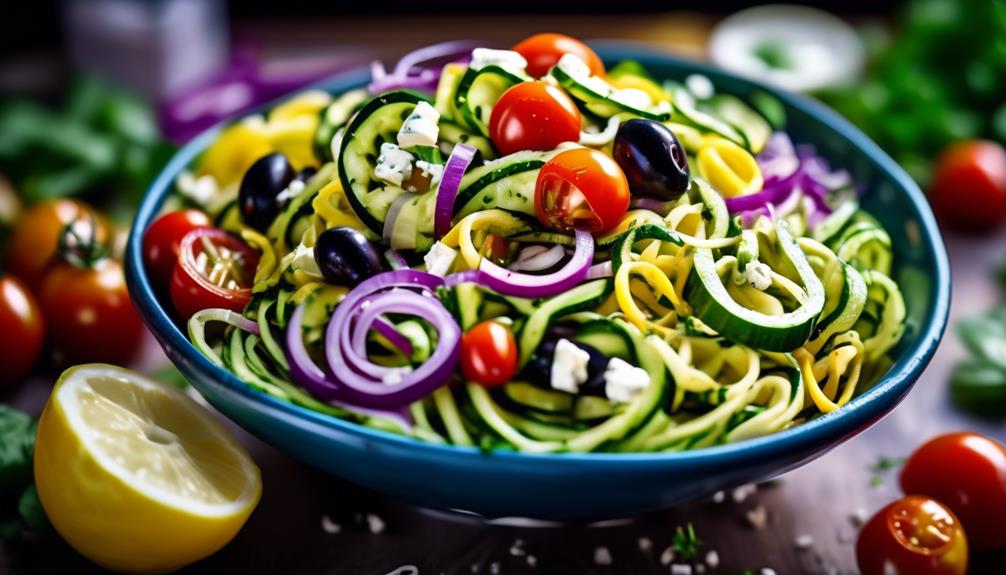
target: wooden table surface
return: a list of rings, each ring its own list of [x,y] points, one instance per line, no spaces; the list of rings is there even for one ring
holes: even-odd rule
[[[243,531],[221,552],[183,571],[187,573],[316,573],[381,575],[410,564],[417,568],[398,571],[403,574],[538,573],[560,574],[669,573],[671,569],[660,560],[676,527],[692,522],[704,543],[699,559],[715,549],[720,567],[706,572],[732,574],[769,568],[780,574],[856,574],[854,551],[856,517],[871,514],[898,495],[896,470],[878,474],[869,468],[881,457],[903,458],[924,440],[940,432],[970,428],[1006,442],[1006,424],[974,420],[952,408],[947,393],[948,373],[963,351],[955,336],[949,332],[935,358],[904,403],[882,422],[810,464],[786,474],[739,501],[729,492],[722,502],[702,501],[633,519],[592,524],[557,525],[515,520],[488,522],[473,517],[414,508],[317,471],[290,458],[231,425],[263,471],[264,498]],[[999,289],[989,271],[1006,253],[1006,231],[997,237],[946,237],[954,274],[951,319],[983,312],[1000,300]],[[691,14],[673,18],[611,18],[603,27],[596,18],[564,24],[561,29],[595,37],[631,36],[670,43],[695,55],[709,21]],[[78,573],[98,571],[51,532],[31,541],[0,547],[0,573]],[[2,400],[37,414],[53,378],[38,378]],[[503,19],[472,34],[507,40],[527,34],[524,20]],[[1006,553],[975,557],[973,573],[1006,574]],[[438,32],[398,25],[402,45],[418,45]],[[356,21],[334,24],[343,39],[367,40]],[[139,367],[150,369],[164,360],[153,342]],[[465,25],[463,19],[439,22],[438,29]],[[535,31],[557,26],[546,20],[538,20]]]

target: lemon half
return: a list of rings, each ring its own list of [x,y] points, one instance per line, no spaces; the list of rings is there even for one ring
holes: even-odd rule
[[[75,549],[98,564],[114,570],[136,572],[169,571],[208,556],[228,543],[241,528],[261,497],[260,472],[243,447],[209,413],[181,391],[117,366],[94,364],[74,367],[63,373],[48,400],[39,423],[33,466],[40,500],[53,526]]]

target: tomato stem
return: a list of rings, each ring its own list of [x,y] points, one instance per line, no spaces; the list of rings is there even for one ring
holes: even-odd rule
[[[88,212],[88,221],[85,225],[82,219],[76,218],[67,223],[60,235],[57,253],[65,261],[76,267],[86,269],[94,268],[96,264],[109,256],[109,249],[98,241],[98,223],[93,213]],[[81,231],[81,224],[87,229]]]

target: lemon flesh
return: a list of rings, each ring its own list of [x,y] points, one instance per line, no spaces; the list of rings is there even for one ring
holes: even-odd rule
[[[261,497],[260,472],[241,445],[210,414],[180,390],[115,366],[95,364],[72,367],[62,375],[47,403],[39,423],[34,464],[39,497],[53,526],[74,548],[93,561],[114,570],[136,572],[169,571],[210,555],[234,538]]]

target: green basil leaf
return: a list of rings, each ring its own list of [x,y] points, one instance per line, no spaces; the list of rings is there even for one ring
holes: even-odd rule
[[[32,473],[32,457],[37,423],[29,415],[5,405],[0,405],[0,491],[20,490],[31,481]]]
[[[992,418],[1006,418],[1006,371],[995,364],[977,360],[970,360],[956,364],[952,376],[950,390],[952,399],[958,406],[967,411],[980,416]]]
[[[958,323],[957,330],[964,345],[970,350],[973,355],[991,362],[1000,367],[1006,369],[1006,324],[995,315],[999,312],[995,311],[988,315],[966,318]]]

